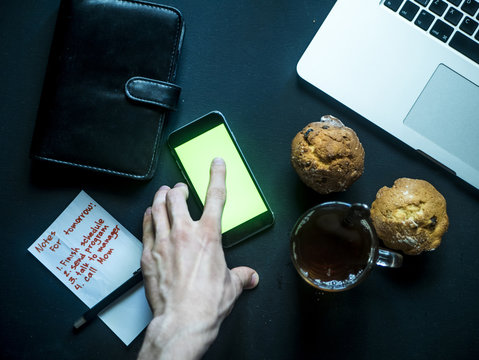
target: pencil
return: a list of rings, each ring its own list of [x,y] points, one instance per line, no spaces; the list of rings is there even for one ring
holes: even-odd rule
[[[133,276],[90,309],[84,313],[81,317],[76,320],[73,325],[74,329],[78,329],[91,321],[104,309],[111,304],[120,297],[131,289],[136,285],[142,281],[143,277],[142,273],[141,268],[133,273]]]

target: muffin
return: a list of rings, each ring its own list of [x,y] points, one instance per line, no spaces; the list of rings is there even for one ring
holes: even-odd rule
[[[447,230],[449,221],[446,211],[446,202],[443,196],[428,182],[423,180],[404,178],[398,178],[391,188],[384,187],[379,190],[371,207],[371,217],[378,236],[388,248],[399,250],[409,255],[417,255],[425,251],[430,251],[435,249],[440,245],[442,237]]]
[[[355,132],[350,128],[345,126],[340,120],[333,116],[327,115],[322,117],[320,121],[310,123],[299,132],[292,140],[291,161],[293,167],[303,182],[309,187],[321,194],[344,191],[352,185],[362,174],[364,170],[364,150]]]

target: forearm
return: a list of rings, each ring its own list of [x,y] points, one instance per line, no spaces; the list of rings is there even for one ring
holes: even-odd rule
[[[159,360],[182,359],[187,360],[200,359],[217,336],[220,324],[215,322],[198,322],[189,324],[187,320],[183,321],[167,315],[162,315],[153,319],[147,329],[144,341],[139,356],[138,360]]]

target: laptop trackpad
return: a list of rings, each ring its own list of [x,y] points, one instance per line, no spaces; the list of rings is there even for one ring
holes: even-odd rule
[[[479,134],[479,87],[441,63],[437,68],[404,121],[405,124],[474,168],[479,168],[478,144]]]

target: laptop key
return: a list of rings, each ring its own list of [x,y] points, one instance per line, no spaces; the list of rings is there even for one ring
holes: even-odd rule
[[[394,11],[397,11],[402,3],[403,3],[403,0],[386,0],[384,3],[385,6]]]
[[[447,0],[448,2],[454,4],[452,5],[458,6],[461,2],[463,0]]]
[[[452,7],[450,7],[446,13],[446,14],[444,17],[445,20],[450,23],[454,25],[456,25],[459,23],[463,16],[463,13],[456,9]]]
[[[433,26],[430,32],[433,36],[440,40],[444,42],[447,42],[453,31],[453,27],[452,27],[441,20],[438,19]]]
[[[419,10],[419,6],[415,4],[410,1],[407,1],[401,9],[399,13],[399,14],[405,18],[410,21],[412,21],[412,20]]]
[[[449,44],[450,46],[458,51],[467,57],[479,64],[479,43],[478,43],[466,36],[460,32],[456,32],[452,38]]]
[[[436,14],[437,15],[442,16],[448,6],[446,2],[441,0],[433,0],[430,6],[429,5],[429,10]]]
[[[465,11],[467,13],[472,16],[473,16],[478,9],[479,7],[479,2],[476,0],[466,0],[462,6],[461,5],[461,10]]]
[[[427,6],[430,0],[415,0],[416,2],[425,7]]]
[[[462,22],[460,26],[460,29],[466,33],[470,35],[472,35],[478,26],[478,24],[476,21],[469,17],[466,17]]]
[[[433,15],[425,10],[422,10],[419,14],[414,23],[422,29],[426,31],[427,31],[430,26],[434,20],[435,19],[434,15]]]

